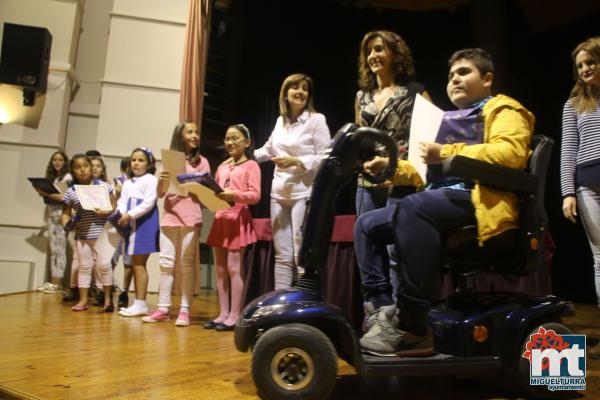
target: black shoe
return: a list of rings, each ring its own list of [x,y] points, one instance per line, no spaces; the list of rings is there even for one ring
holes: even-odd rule
[[[114,306],[113,304],[103,305],[103,312],[106,313],[112,313],[114,310]]]
[[[129,303],[129,299],[128,294],[125,290],[124,292],[121,292],[118,297],[118,308],[127,308]]]
[[[207,322],[203,325],[204,329],[214,329],[221,323],[216,323],[212,320]]]
[[[215,331],[223,332],[224,331],[233,331],[235,327],[235,325],[227,325],[223,323],[217,323],[215,327]]]
[[[102,307],[104,306],[104,291],[102,290],[97,290],[97,293],[95,303],[94,301],[93,306]]]
[[[67,293],[63,296],[62,301],[65,302],[78,301],[80,298],[79,291],[77,287],[71,287]]]

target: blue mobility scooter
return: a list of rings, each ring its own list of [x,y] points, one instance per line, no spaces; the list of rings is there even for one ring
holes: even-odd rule
[[[304,227],[304,240],[300,255],[300,263],[305,269],[305,275],[294,287],[265,294],[246,306],[235,328],[235,345],[240,352],[253,350],[252,373],[258,392],[265,399],[325,399],[334,386],[337,370],[337,356],[353,366],[360,375],[376,374],[392,376],[495,374],[519,381],[534,397],[549,398],[566,392],[552,392],[541,386],[529,386],[529,361],[521,356],[530,337],[541,325],[560,334],[569,334],[570,330],[560,323],[561,316],[573,314],[574,305],[555,296],[533,297],[515,293],[476,293],[474,289],[474,275],[481,270],[521,276],[543,266],[545,259],[542,245],[547,221],[543,203],[544,184],[553,140],[535,135],[528,171],[519,171],[459,156],[445,161],[444,173],[450,176],[469,177],[491,187],[520,194],[520,227],[492,238],[481,248],[477,246],[475,226],[464,227],[443,238],[444,246],[442,264],[455,278],[456,291],[453,295],[431,309],[428,315],[428,323],[434,335],[434,355],[422,357],[384,357],[362,353],[358,341],[361,335],[351,326],[342,310],[325,302],[319,278],[325,264],[334,218],[334,199],[342,187],[355,177],[363,162],[371,158],[376,145],[385,146],[390,153],[390,165],[384,173],[371,179],[382,182],[396,167],[396,145],[384,132],[347,123],[336,135],[316,176]]]

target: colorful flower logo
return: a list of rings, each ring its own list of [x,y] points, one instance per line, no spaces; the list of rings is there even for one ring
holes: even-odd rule
[[[527,358],[531,364],[532,352],[533,349],[538,349],[542,351],[548,349],[555,349],[559,352],[569,347],[570,343],[564,341],[562,336],[558,334],[553,330],[547,330],[540,326],[537,332],[531,336],[529,341],[526,345],[526,350],[522,355],[523,358]],[[545,357],[542,361],[542,370],[548,369],[549,365],[549,359]],[[562,359],[561,362],[565,360],[566,359]]]

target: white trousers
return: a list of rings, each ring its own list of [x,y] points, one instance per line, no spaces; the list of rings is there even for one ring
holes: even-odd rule
[[[159,293],[159,307],[170,307],[172,304],[172,298],[171,294],[173,284],[176,261],[179,261],[182,269],[182,290],[181,307],[190,307],[193,299],[196,269],[195,260],[195,256],[198,246],[199,227],[161,227],[160,238],[160,270]]]
[[[110,261],[110,255],[99,252],[95,249],[96,240],[76,240],[76,245],[78,256],[78,262],[79,266],[78,271],[78,288],[90,288],[93,267],[98,270],[98,276],[102,282],[102,286],[113,286],[113,272]]]
[[[272,235],[275,253],[275,261],[274,278],[275,290],[287,288],[291,286],[304,272],[303,268],[298,268],[298,257],[302,242],[302,227],[304,220],[306,209],[308,199],[288,200],[279,200],[271,199],[270,207],[272,230]]]

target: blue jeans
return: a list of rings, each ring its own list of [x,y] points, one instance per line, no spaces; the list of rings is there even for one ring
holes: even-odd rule
[[[459,227],[476,223],[470,192],[450,189],[438,189],[418,193],[405,197],[395,204],[363,214],[356,221],[354,235],[357,261],[361,276],[361,290],[366,301],[371,301],[377,307],[391,304],[390,287],[385,274],[386,245],[395,244],[397,253],[399,285],[395,293],[399,309],[423,315],[423,310],[429,309],[430,302],[440,297],[441,279],[440,265],[441,253],[441,237],[446,233]]]
[[[392,193],[388,196],[388,188],[380,189],[365,188],[358,186],[355,200],[356,210],[356,215],[359,216],[367,212],[383,208],[397,203],[405,196],[410,193],[414,193],[415,189],[414,187],[401,186],[392,188]],[[384,273],[391,285],[387,285],[389,291],[395,300],[395,294],[399,286],[399,278],[396,269],[396,248],[391,242],[387,247],[387,254],[384,253],[382,262],[384,266]],[[371,301],[365,297],[364,301]]]

